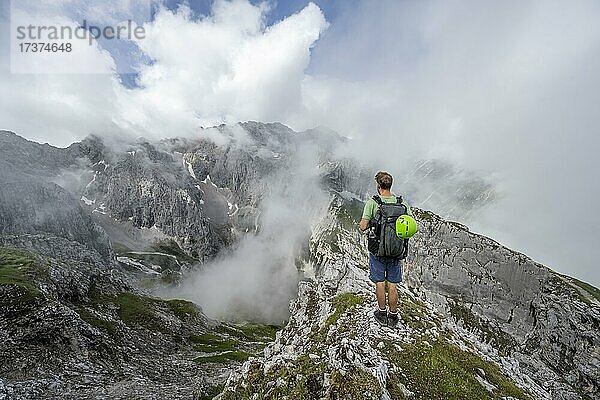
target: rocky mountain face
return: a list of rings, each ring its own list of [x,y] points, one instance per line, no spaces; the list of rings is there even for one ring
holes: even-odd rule
[[[599,397],[600,298],[598,290],[573,279],[561,276],[488,238],[471,233],[462,225],[444,220],[433,213],[414,209],[421,229],[411,241],[410,253],[405,264],[405,283],[400,292],[400,326],[396,329],[381,327],[371,315],[376,306],[368,274],[368,263],[364,240],[355,230],[356,218],[360,215],[361,203],[334,196],[329,210],[311,236],[309,257],[304,260],[304,269],[311,278],[300,283],[298,297],[290,306],[291,320],[265,351],[265,357],[248,361],[240,371],[230,376],[221,399],[247,398],[258,392],[258,398],[357,398],[390,399],[507,398],[528,399],[594,399]]]
[[[401,321],[397,330],[378,326],[371,315],[375,305],[364,240],[355,227],[373,174],[371,170],[335,153],[347,140],[323,128],[297,133],[281,124],[247,123],[205,129],[195,138],[160,140],[105,140],[92,136],[63,150],[30,142],[6,130],[0,133],[0,399],[63,398],[268,399],[368,398],[387,399],[595,399],[600,398],[600,295],[598,289],[552,271],[486,237],[470,233],[466,227],[415,208],[420,230],[411,242],[400,300]],[[303,277],[290,307],[289,321],[283,327],[219,322],[205,316],[201,308],[186,300],[152,297],[156,289],[183,283],[190,272],[233,248],[246,236],[261,232],[265,194],[272,192],[273,175],[304,166],[295,154],[308,154],[330,204],[314,222],[296,264]],[[415,164],[405,176],[395,178],[405,188],[414,188],[414,204],[434,202],[444,215],[452,215],[456,208],[476,210],[493,202],[495,192],[492,183],[432,160]],[[430,188],[455,195],[442,197]]]

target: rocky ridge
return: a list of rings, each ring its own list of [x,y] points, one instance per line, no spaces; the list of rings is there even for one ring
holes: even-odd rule
[[[355,228],[362,203],[334,196],[329,212],[312,232],[309,255],[303,265],[310,279],[300,283],[298,297],[290,306],[291,320],[265,351],[265,357],[247,361],[240,372],[230,377],[221,399],[248,398],[286,398],[445,399],[449,398],[594,399],[599,397],[600,300],[597,291],[560,275],[485,237],[470,233],[465,226],[444,220],[432,213],[414,209],[421,229],[411,241],[410,253],[405,265],[406,285],[400,289],[400,327],[393,329],[379,326],[372,316],[375,305],[372,286],[368,279],[367,256],[363,239]]]

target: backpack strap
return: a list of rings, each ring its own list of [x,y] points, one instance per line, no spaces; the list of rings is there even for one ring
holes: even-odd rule
[[[383,202],[380,196],[379,195],[375,195],[371,198],[379,205],[382,205],[383,203]]]
[[[396,196],[396,202],[397,204],[401,204],[403,201],[403,200],[402,196]]]

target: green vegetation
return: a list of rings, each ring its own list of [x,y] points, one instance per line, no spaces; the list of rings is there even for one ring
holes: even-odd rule
[[[193,348],[197,351],[208,353],[230,351],[235,351],[240,344],[238,341],[222,337],[214,334],[207,333],[200,335],[190,335],[189,340],[194,344]]]
[[[388,377],[386,384],[386,388],[390,395],[391,399],[396,400],[403,400],[408,399],[401,388],[401,384],[400,382],[402,378],[399,374],[391,373]]]
[[[334,297],[332,301],[332,305],[334,309],[333,313],[329,315],[321,329],[317,331],[314,331],[313,343],[317,346],[325,342],[330,326],[335,324],[344,314],[352,310],[357,306],[364,304],[367,300],[362,296],[349,292],[345,292]]]
[[[342,251],[338,244],[338,237],[336,232],[334,231],[330,231],[329,233],[322,238],[322,241],[330,247],[332,252],[337,253],[342,253]]]
[[[391,341],[385,341],[384,353],[387,359],[401,369],[401,373],[394,376],[394,380],[389,385],[400,399],[404,398],[397,382],[401,383],[415,393],[414,400],[490,399],[498,399],[509,396],[519,399],[530,399],[530,397],[512,383],[499,369],[496,365],[485,361],[473,354],[462,350],[446,341],[444,336],[436,339],[432,338],[428,341],[421,339],[414,344],[401,344],[402,351],[398,350]],[[494,386],[493,392],[489,391],[480,384],[475,377],[479,370],[483,371],[486,381]]]
[[[399,292],[398,312],[403,321],[411,328],[417,330],[425,330],[434,327],[434,324],[428,320],[428,310],[425,304],[415,299],[415,301],[404,294]]]
[[[332,304],[334,308],[334,312],[327,319],[325,325],[327,328],[331,325],[335,324],[343,314],[355,308],[356,306],[364,304],[367,300],[363,297],[353,293],[347,292],[338,295],[332,300]]]
[[[591,300],[584,295],[580,290],[583,290],[591,295],[595,297],[598,290],[592,286],[580,281],[575,282],[575,279],[573,278],[555,273],[553,273],[548,281],[551,283],[551,290],[559,295],[561,295],[579,300],[589,305],[592,304]]]
[[[452,221],[447,221],[447,223],[455,227],[456,228],[461,229],[459,230],[469,231],[468,227],[467,226],[462,224],[458,222]]]
[[[198,317],[200,314],[198,307],[193,303],[189,301],[178,299],[174,299],[166,301],[174,315],[181,320],[184,321]]]
[[[354,367],[344,374],[334,370],[330,377],[327,392],[324,387],[324,381],[327,370],[323,363],[312,359],[305,354],[297,359],[280,366],[273,367],[265,374],[262,365],[258,363],[252,363],[243,384],[237,385],[235,391],[227,391],[223,393],[223,400],[251,399],[255,398],[262,399],[278,399],[299,400],[325,398],[332,399],[379,399],[381,395],[381,390],[378,382],[372,374]]]
[[[572,283],[591,295],[594,299],[600,302],[600,289],[597,288],[585,282],[579,280],[575,278],[569,278],[572,282]]]
[[[336,396],[331,398],[349,399],[369,399],[378,400],[381,396],[381,388],[378,381],[372,374],[354,367],[344,375],[337,371],[334,371],[331,375],[330,381],[331,387],[331,393]]]
[[[0,285],[8,285],[14,287],[16,296],[9,299],[2,299],[0,304],[5,305],[10,305],[27,302],[39,297],[42,295],[40,291],[37,287],[33,279],[36,273],[38,273],[34,258],[30,253],[24,250],[0,247]]]
[[[152,331],[159,331],[165,333],[169,333],[161,320],[157,316],[155,312],[155,306],[160,304],[160,300],[153,299],[148,297],[138,295],[131,293],[122,293],[112,300],[119,306],[118,314],[120,318],[126,325],[131,327],[138,326],[146,328]]]
[[[118,333],[118,327],[117,323],[99,318],[87,309],[83,307],[78,307],[75,311],[77,312],[82,320],[86,322],[90,325],[94,327],[105,331],[114,336]]]
[[[450,314],[457,320],[461,320],[467,329],[480,331],[482,339],[498,348],[500,354],[505,355],[509,353],[516,345],[515,340],[509,335],[492,325],[488,322],[474,315],[471,310],[459,304],[456,301],[450,304]]]
[[[435,214],[429,211],[425,211],[417,208],[412,208],[413,215],[418,219],[421,220],[431,222],[440,218],[435,215]]]
[[[597,301],[600,301],[600,290],[590,284],[568,276],[555,273],[550,278],[550,282],[554,283],[554,288],[561,294],[578,299],[587,304],[591,305],[592,301],[583,293],[580,292],[583,291]]]
[[[196,358],[195,361],[201,363],[214,363],[232,361],[246,361],[250,356],[257,355],[263,350],[266,345],[274,340],[276,331],[281,328],[273,325],[264,325],[247,323],[242,325],[221,325],[217,326],[214,333],[207,333],[200,335],[191,335],[187,338],[193,345],[193,350],[206,353],[217,353]]]
[[[280,367],[273,367],[265,374],[261,364],[257,363],[253,363],[250,367],[245,381],[245,385],[238,385],[235,391],[227,391],[223,393],[223,400],[254,399],[281,399],[296,400],[315,399],[323,397],[324,374],[325,370],[322,364],[315,362],[305,355],[296,360]],[[276,385],[269,388],[269,383],[280,381],[283,385]]]
[[[184,322],[193,319],[199,315],[199,310],[194,304],[188,301],[176,299],[170,300],[157,299],[129,292],[124,292],[114,296],[102,294],[98,287],[92,286],[88,294],[89,301],[83,305],[99,310],[105,308],[114,308],[116,305],[119,319],[129,327],[142,327],[152,331],[160,332],[170,334],[171,332],[163,319],[158,315],[158,311],[162,311],[167,313],[171,312],[176,317]]]
[[[308,298],[306,307],[306,311],[307,317],[312,321],[315,316],[319,306],[318,302],[318,298],[315,292],[311,291],[308,295]]]

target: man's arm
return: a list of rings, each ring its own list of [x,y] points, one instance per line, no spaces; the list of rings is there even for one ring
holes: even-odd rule
[[[362,217],[359,223],[359,229],[364,232],[367,228],[368,229],[369,220]]]
[[[368,229],[369,221],[373,218],[375,202],[371,199],[370,199],[366,201],[361,219],[359,223],[359,229],[363,232]]]

